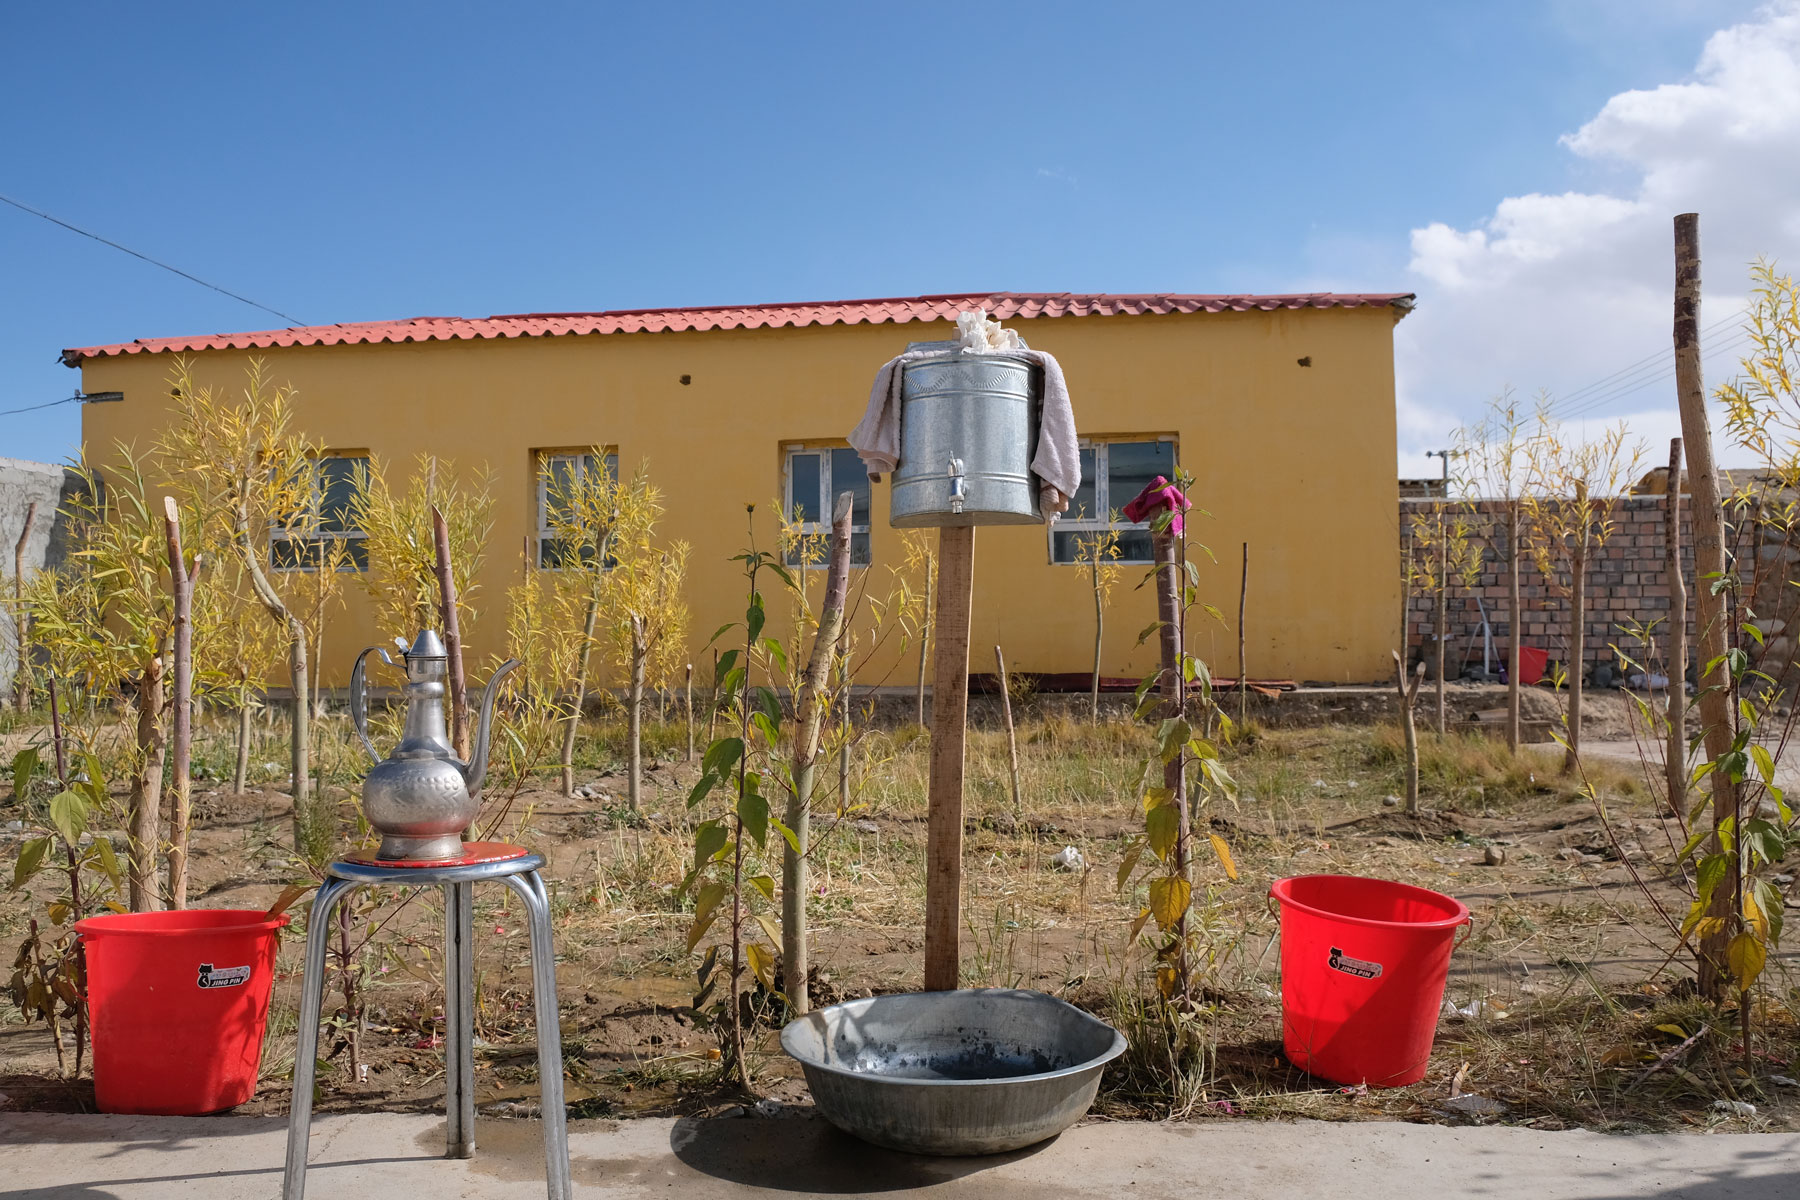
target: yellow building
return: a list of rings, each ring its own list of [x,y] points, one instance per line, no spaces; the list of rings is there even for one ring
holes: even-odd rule
[[[1121,508],[1146,478],[1177,460],[1197,477],[1192,537],[1212,547],[1217,564],[1200,557],[1202,599],[1236,619],[1241,545],[1249,545],[1248,663],[1251,677],[1360,682],[1385,677],[1400,636],[1392,328],[1411,307],[1410,295],[1143,296],[1000,293],[750,307],[407,320],[137,342],[64,351],[87,392],[123,392],[123,402],[85,407],[83,442],[97,451],[123,441],[147,449],[168,417],[168,380],[176,354],[188,354],[202,380],[235,391],[254,356],[297,390],[298,427],[336,459],[373,455],[402,471],[423,451],[491,472],[498,503],[481,579],[485,609],[468,640],[481,659],[500,649],[505,619],[494,608],[538,552],[544,525],[540,473],[548,460],[598,446],[617,453],[625,474],[644,464],[667,498],[662,536],[692,543],[688,590],[696,643],[743,612],[742,578],[729,558],[746,544],[745,505],[755,503],[758,542],[775,545],[775,502],[828,511],[828,495],[863,477],[843,439],[862,415],[876,368],[911,342],[953,338],[956,312],[984,307],[1064,366],[1091,481],[1077,501],[1093,513]],[[971,669],[990,669],[992,644],[1004,644],[1010,669],[1035,673],[1084,673],[1091,666],[1094,604],[1081,568],[1065,563],[1077,524],[1060,524],[1061,538],[1035,526],[984,528],[977,535]],[[1155,644],[1134,645],[1154,614],[1153,596],[1129,565],[1107,612],[1104,673],[1134,678],[1151,668]],[[885,480],[858,507],[857,557],[872,596],[885,593],[899,560],[899,533],[888,526]],[[374,629],[359,590],[349,587],[349,611],[332,625],[323,664],[326,681],[341,685],[357,648],[410,631]],[[1236,674],[1236,629],[1198,621],[1191,644],[1225,677]],[[862,673],[863,683],[907,683],[891,661]],[[1123,531],[1127,562],[1147,554],[1147,537]],[[347,464],[325,462],[327,481]]]

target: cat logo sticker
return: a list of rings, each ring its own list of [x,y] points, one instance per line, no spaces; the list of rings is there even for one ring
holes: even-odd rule
[[[1334,946],[1330,948],[1328,965],[1331,969],[1363,979],[1372,979],[1380,977],[1384,967],[1379,963],[1359,959],[1348,956],[1340,949]]]
[[[211,989],[241,986],[249,980],[252,968],[248,965],[226,968],[215,968],[211,963],[201,963],[198,968],[197,987],[204,989]]]

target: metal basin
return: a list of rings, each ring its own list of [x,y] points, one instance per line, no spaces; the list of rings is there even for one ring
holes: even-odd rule
[[[840,1129],[877,1145],[908,1152],[941,1155],[997,1154],[1035,1144],[1064,1130],[1084,1115],[1095,1097],[1104,1065],[1127,1049],[1124,1037],[1105,1023],[1050,995],[1026,990],[976,989],[872,997],[824,1008],[786,1025],[781,1036],[783,1050],[801,1064],[819,1112]]]

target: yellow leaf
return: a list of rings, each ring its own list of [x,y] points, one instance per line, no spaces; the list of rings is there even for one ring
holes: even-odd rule
[[[1763,943],[1753,934],[1747,932],[1739,934],[1730,941],[1727,950],[1727,964],[1740,991],[1747,991],[1762,972],[1766,959],[1766,949]]]
[[[1176,877],[1161,877],[1151,880],[1149,887],[1150,909],[1160,928],[1167,930],[1173,929],[1186,914],[1191,900],[1191,886],[1187,880]]]
[[[1746,886],[1742,896],[1742,908],[1744,920],[1759,941],[1767,939],[1768,933],[1767,920],[1754,898],[1752,891]]]
[[[1209,836],[1215,854],[1230,880],[1234,881],[1238,880],[1238,874],[1228,845],[1222,837],[1212,832]]]
[[[1689,1036],[1684,1028],[1676,1024],[1668,1023],[1655,1026],[1656,1030],[1667,1033],[1677,1038],[1685,1040]]]
[[[1170,998],[1174,995],[1178,978],[1176,970],[1168,965],[1157,968],[1156,978],[1159,991],[1164,998]]]
[[[772,951],[758,943],[748,943],[745,948],[747,958],[756,976],[769,991],[776,991],[773,977],[774,955]]]
[[[1145,924],[1151,916],[1150,908],[1143,908],[1133,922],[1128,938],[1128,945],[1136,942]]]
[[[1145,819],[1148,846],[1158,858],[1165,861],[1177,842],[1180,830],[1180,820],[1178,811],[1174,805],[1164,804],[1148,811]]]
[[[709,913],[702,918],[696,919],[690,927],[687,937],[687,949],[690,954],[704,937],[714,920],[714,913]]]
[[[781,927],[769,914],[756,914],[754,918],[774,946],[782,945]]]
[[[265,912],[266,917],[272,919],[282,914],[301,896],[311,889],[313,885],[309,884],[291,884],[286,886]]]
[[[1164,787],[1152,787],[1147,789],[1143,798],[1143,810],[1148,813],[1161,806],[1171,803],[1174,798],[1174,790]]]

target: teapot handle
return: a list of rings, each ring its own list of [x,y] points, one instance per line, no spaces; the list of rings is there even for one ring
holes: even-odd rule
[[[383,759],[376,750],[368,734],[366,707],[365,661],[371,653],[378,653],[384,662],[394,665],[384,647],[372,646],[359,653],[352,670],[349,693],[349,709],[355,730],[371,761],[378,764]]]

